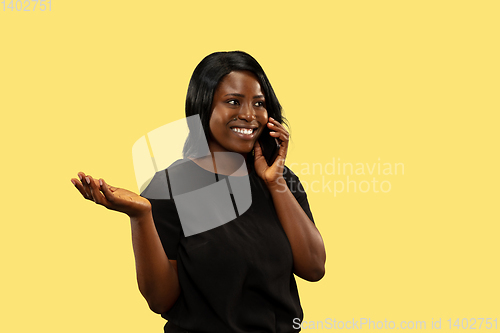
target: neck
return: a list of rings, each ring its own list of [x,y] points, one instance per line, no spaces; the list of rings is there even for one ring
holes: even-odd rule
[[[219,152],[211,152],[211,154],[203,157],[191,160],[201,167],[209,171],[219,174],[225,175],[242,176],[248,174],[248,170],[246,164],[246,160],[247,154]]]

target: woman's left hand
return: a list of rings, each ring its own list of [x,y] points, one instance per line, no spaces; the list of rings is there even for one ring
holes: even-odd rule
[[[270,117],[267,125],[270,130],[270,135],[278,140],[280,146],[278,154],[273,164],[270,167],[262,153],[262,148],[257,140],[254,146],[254,150],[255,168],[257,175],[263,179],[268,187],[284,185],[283,173],[288,146],[289,138],[289,134],[282,124]]]

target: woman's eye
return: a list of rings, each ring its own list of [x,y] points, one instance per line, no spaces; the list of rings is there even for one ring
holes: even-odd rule
[[[227,102],[229,103],[227,104],[234,105],[238,105],[238,101],[236,100],[231,100]]]
[[[262,101],[258,101],[260,102],[256,102],[255,105],[255,106],[260,107],[264,107],[265,105],[266,104]]]

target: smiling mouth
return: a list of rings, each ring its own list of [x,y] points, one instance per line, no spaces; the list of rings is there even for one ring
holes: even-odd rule
[[[258,129],[256,128],[249,128],[235,127],[231,127],[231,130],[234,132],[249,135],[255,133],[255,131]]]
[[[252,139],[254,136],[257,130],[257,128],[249,128],[235,127],[231,127],[231,131],[233,132],[241,138],[246,139]]]

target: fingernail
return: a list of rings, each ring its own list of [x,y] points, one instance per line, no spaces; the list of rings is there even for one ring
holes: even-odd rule
[[[101,180],[100,178],[99,183],[102,187],[103,183],[102,178]]]
[[[90,184],[90,180],[89,177],[85,177],[86,180],[88,184]]]
[[[75,181],[71,179],[72,184],[75,185],[76,185]]]
[[[79,174],[78,175],[80,179],[81,182],[82,180],[82,176],[83,175]]]

